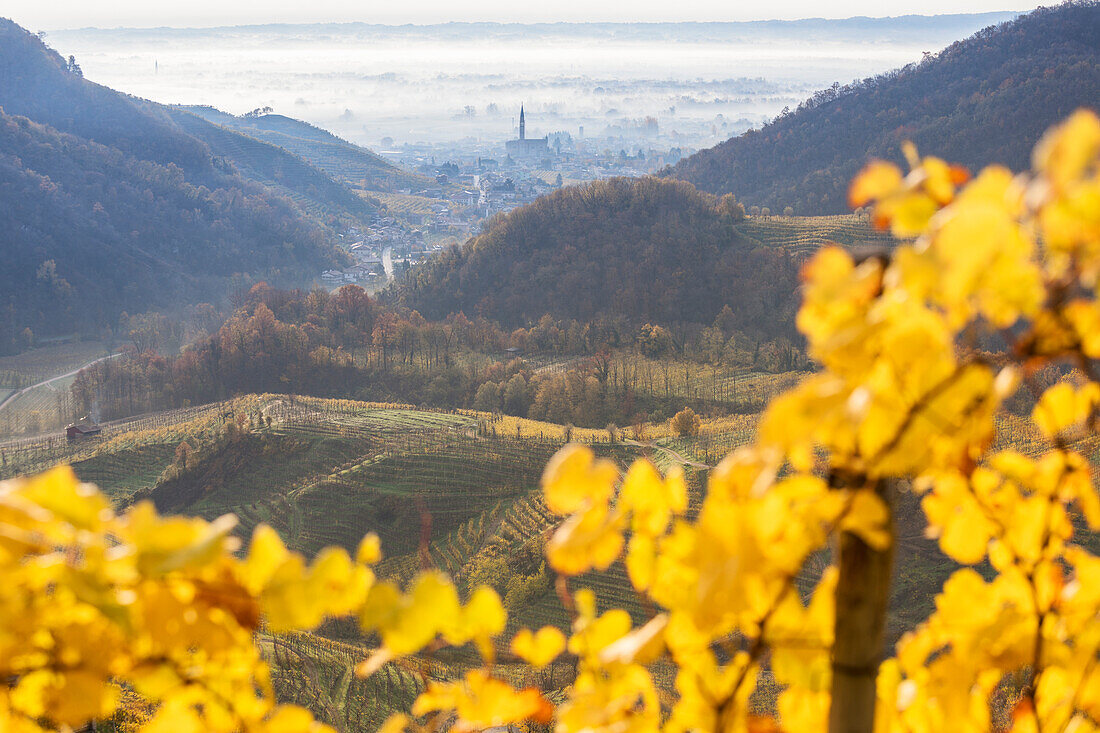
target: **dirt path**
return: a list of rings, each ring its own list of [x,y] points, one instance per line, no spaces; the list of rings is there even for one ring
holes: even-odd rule
[[[0,402],[0,410],[17,399],[25,393],[37,388],[68,377],[74,376],[83,369],[103,361],[111,359],[121,355],[121,353],[115,353],[94,360],[78,367],[67,373],[52,377],[14,392]]]
[[[642,442],[630,439],[621,440],[622,443],[664,452],[668,454],[677,462],[684,465],[702,469],[712,469],[710,465],[692,460],[672,449],[658,444],[654,442]]]

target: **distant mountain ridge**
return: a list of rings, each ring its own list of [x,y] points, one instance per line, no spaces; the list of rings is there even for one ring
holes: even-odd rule
[[[835,34],[838,29],[861,33],[872,30],[895,37],[923,38],[931,29],[948,33],[957,28],[972,28],[975,23],[993,24],[1012,19],[1021,13],[1013,11],[994,11],[981,13],[958,13],[872,17],[780,19],[741,21],[597,22],[540,22],[530,23],[481,21],[467,22],[388,24],[356,22],[246,24],[231,26],[196,27],[114,28],[80,28],[49,30],[50,37],[74,38],[82,34],[109,33],[118,37],[151,37],[176,38],[264,31],[268,32],[294,34],[316,30],[338,35],[377,34],[406,37],[426,34],[464,36],[473,31],[501,36],[516,36],[528,34],[597,34],[624,40],[646,40],[675,30],[678,35],[696,40],[727,40],[732,37],[759,37],[777,32],[788,33],[792,30]]]
[[[307,217],[300,206],[241,175],[242,171],[200,138],[184,131],[164,108],[87,81],[60,56],[15,23],[0,18],[0,201],[0,239],[5,245],[0,277],[4,314],[0,328],[0,352],[26,345],[25,328],[35,335],[96,331],[116,323],[119,312],[170,308],[203,300],[218,301],[231,289],[261,279],[292,285],[308,283],[322,269],[345,261],[315,217]],[[323,200],[325,184],[346,192],[347,204],[362,207],[357,215],[370,214],[369,203],[288,152],[269,146],[268,154],[286,166],[313,170],[315,194]]]
[[[431,179],[400,169],[369,149],[351,143],[328,131],[303,121],[277,114],[266,114],[255,116],[235,116],[209,106],[177,106],[168,108],[178,117],[178,112],[185,112],[217,125],[234,130],[278,146],[308,161],[334,178],[367,191],[393,191],[403,188],[419,189],[434,184]]]
[[[899,145],[909,138],[922,150],[974,168],[998,162],[1017,169],[1029,165],[1029,152],[1042,131],[1078,107],[1100,105],[1100,2],[1088,0],[1040,9],[1009,22],[989,27],[916,64],[852,85],[823,90],[793,112],[782,115],[762,129],[749,132],[687,158],[662,174],[688,181],[711,193],[733,192],[744,204],[770,207],[775,213],[790,205],[797,214],[832,214],[847,211],[846,192],[848,182],[869,157],[900,160]]]

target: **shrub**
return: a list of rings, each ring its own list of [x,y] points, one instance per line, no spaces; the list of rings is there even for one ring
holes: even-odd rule
[[[701,418],[689,407],[686,407],[675,414],[670,421],[670,428],[674,435],[682,437],[692,437],[698,435],[702,424]]]

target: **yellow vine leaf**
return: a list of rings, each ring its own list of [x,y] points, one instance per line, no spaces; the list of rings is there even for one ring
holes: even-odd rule
[[[520,630],[514,637],[511,643],[512,652],[534,667],[541,668],[550,663],[564,651],[566,643],[566,639],[563,633],[555,627],[545,626],[534,632],[526,628]]]
[[[380,539],[377,534],[372,532],[364,536],[358,546],[356,554],[356,562],[367,565],[375,564],[382,559],[381,544]]]
[[[1065,121],[1048,132],[1036,146],[1033,158],[1034,167],[1043,173],[1054,187],[1063,188],[1080,178],[1090,167],[1095,168],[1097,159],[1100,155],[1100,120],[1094,111],[1080,108]]]
[[[602,666],[613,664],[627,665],[632,664],[648,665],[660,657],[665,648],[664,633],[668,623],[668,614],[658,614],[641,627],[634,629],[602,649],[599,656],[599,661]]]
[[[389,716],[379,728],[376,733],[403,733],[408,727],[411,722],[409,716],[403,713],[394,713]]]
[[[1059,382],[1044,391],[1032,413],[1032,419],[1047,436],[1054,437],[1066,432],[1079,431],[1083,426],[1084,421],[1091,416],[1100,400],[1100,385],[1090,382],[1080,389],[1067,382]]]
[[[567,515],[589,506],[605,506],[612,495],[620,474],[613,463],[605,459],[596,459],[590,448],[573,444],[558,452],[547,465],[542,478],[544,497],[548,507],[557,514]]]
[[[458,716],[452,731],[469,731],[520,723],[529,719],[546,723],[550,718],[552,709],[537,689],[530,688],[517,691],[505,682],[494,678],[481,669],[468,672],[463,681],[451,683],[430,682],[427,690],[420,695],[412,706],[412,714],[419,716],[435,711],[446,712],[452,711]]]
[[[890,522],[891,522],[889,510],[885,502],[870,489],[859,489],[851,495],[850,504],[840,523],[840,528],[858,535],[871,547],[877,550],[884,550],[890,546],[891,542]]]
[[[853,180],[849,190],[849,204],[853,207],[861,207],[872,201],[883,199],[893,194],[901,187],[903,178],[900,169],[893,164],[885,161],[877,160],[868,164]]]
[[[447,577],[440,572],[424,572],[415,579],[411,592],[406,596],[391,585],[376,585],[370,591],[359,620],[366,629],[377,629],[385,648],[395,655],[411,654],[423,648],[438,636],[452,631],[460,615],[460,605],[457,592]]]
[[[507,619],[507,614],[496,591],[491,588],[483,586],[475,589],[466,604],[462,609],[456,627],[445,632],[445,638],[450,644],[458,646],[472,639],[484,660],[491,662],[494,657],[492,638],[503,632]]]
[[[673,516],[682,514],[687,509],[687,488],[682,468],[676,466],[663,478],[648,459],[639,459],[633,463],[625,475],[619,495],[618,507],[632,514],[632,532],[653,537],[663,534]]]
[[[576,575],[591,569],[605,570],[619,557],[623,544],[622,530],[626,519],[615,509],[610,508],[605,504],[596,504],[581,512],[570,517],[561,524],[547,544],[546,555],[553,570],[564,575]]]

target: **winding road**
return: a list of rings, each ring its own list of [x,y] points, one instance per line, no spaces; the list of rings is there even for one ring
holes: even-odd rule
[[[52,377],[14,392],[7,396],[4,400],[0,401],[0,410],[17,399],[25,393],[37,388],[68,377],[74,376],[82,370],[97,363],[111,359],[121,355],[121,351],[94,360],[80,366],[67,373]]]
[[[392,257],[392,246],[388,246],[383,249],[382,256],[382,263],[388,280],[390,281],[394,280],[394,267]]]

